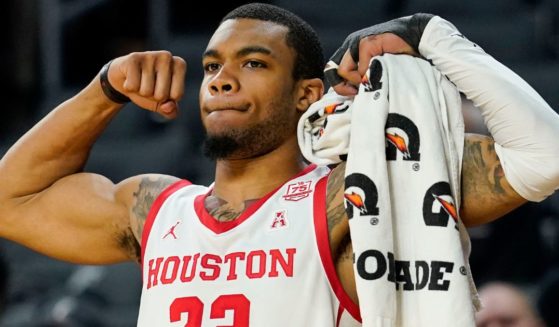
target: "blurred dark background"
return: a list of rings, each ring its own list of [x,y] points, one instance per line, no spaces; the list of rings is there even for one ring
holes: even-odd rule
[[[203,135],[198,116],[197,94],[202,75],[201,56],[210,37],[223,15],[246,1],[228,1],[227,4],[201,1],[194,7],[191,2],[175,0],[5,0],[0,3],[0,28],[2,46],[0,50],[0,89],[3,107],[0,122],[0,156],[29,128],[58,104],[84,87],[108,60],[132,51],[167,49],[188,61],[187,91],[181,105],[182,112],[177,120],[170,122],[130,105],[115,120],[94,148],[86,170],[102,174],[117,182],[134,174],[154,172],[179,176],[207,185],[213,178],[213,164],[200,154],[200,145]],[[354,0],[350,1],[276,0],[266,1],[296,12],[318,30],[327,58],[350,32],[390,19],[420,11],[438,14],[454,23],[464,34],[525,79],[555,108],[559,108],[559,0],[479,0],[459,1],[437,0]],[[7,276],[7,298],[0,297],[0,306],[4,305],[0,326],[135,326],[141,288],[141,275],[136,264],[122,264],[104,267],[71,265],[47,258],[8,241],[0,240],[0,251],[7,266],[0,265],[0,293],[3,288],[1,280]],[[522,286],[535,300],[541,313],[550,324],[557,319],[559,272],[559,200],[556,194],[541,203],[530,203],[494,223],[471,229],[473,249],[471,263],[475,278],[479,285],[492,280],[508,281]],[[474,108],[464,106],[468,131],[486,132]]]

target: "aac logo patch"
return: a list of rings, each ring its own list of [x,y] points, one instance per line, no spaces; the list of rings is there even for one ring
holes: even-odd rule
[[[287,210],[279,210],[274,213],[271,225],[270,226],[270,230],[277,230],[286,228],[290,225],[289,224],[287,217]]]

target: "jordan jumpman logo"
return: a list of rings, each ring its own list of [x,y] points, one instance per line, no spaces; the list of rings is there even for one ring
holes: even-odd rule
[[[175,239],[177,239],[175,232],[176,227],[180,224],[180,221],[177,221],[177,223],[169,229],[169,230],[163,237],[163,239],[170,235]]]

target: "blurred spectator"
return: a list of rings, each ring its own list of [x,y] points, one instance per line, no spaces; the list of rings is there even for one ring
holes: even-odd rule
[[[550,271],[544,278],[540,285],[540,293],[537,304],[539,311],[541,314],[542,318],[549,327],[559,326],[559,266],[555,269]]]
[[[476,327],[544,327],[544,324],[537,314],[529,296],[522,290],[514,285],[502,282],[491,282],[481,287],[479,291],[483,307],[476,315]]]

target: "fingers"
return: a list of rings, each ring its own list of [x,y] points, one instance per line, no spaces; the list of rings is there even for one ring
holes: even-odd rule
[[[180,57],[174,56],[173,59],[173,72],[171,81],[170,92],[170,99],[177,101],[181,99],[184,94],[185,82],[185,77],[187,69],[187,65],[185,61]]]
[[[155,69],[155,62],[153,62],[157,60],[157,57],[153,58],[148,58],[148,60],[143,60],[141,63],[141,78],[139,92],[138,92],[141,96],[149,98],[153,98],[155,100],[159,100],[155,96],[155,88],[157,73],[154,69]],[[161,77],[158,78],[161,80]]]
[[[343,82],[333,86],[333,88],[339,95],[348,96],[353,96],[357,95],[358,91],[358,86],[351,84],[347,82]]]
[[[359,41],[358,54],[358,63],[355,62],[349,50],[346,51],[339,64],[336,72],[343,81],[333,86],[334,90],[339,94],[349,96],[357,94],[357,91],[362,78],[366,73],[369,67],[370,62],[373,57],[385,54],[385,53],[398,54],[418,55],[416,51],[400,37],[392,33],[381,33],[383,34],[371,35],[364,37]]]
[[[383,37],[381,35],[372,35],[361,39],[359,49],[359,54],[358,73],[361,77],[365,75],[369,66],[370,60],[374,57],[380,55],[384,53],[382,45],[382,40],[378,40]]]
[[[173,58],[170,52],[164,52],[163,55],[156,57],[155,60],[154,66],[152,69],[148,69],[147,71],[155,75],[152,76],[154,83],[154,88],[153,95],[154,99],[160,102],[164,101],[170,98],[170,91],[171,87]]]
[[[175,101],[170,100],[159,104],[157,110],[156,108],[156,112],[157,112],[163,116],[168,119],[173,119],[177,117],[178,113],[178,103]]]
[[[337,75],[341,78],[341,82],[337,84],[332,86],[337,93],[341,95],[350,96],[356,95],[361,78],[361,77],[357,71],[357,65],[354,61],[348,49],[343,56],[337,69]]]
[[[178,107],[177,103],[182,97],[184,93],[184,85],[186,70],[186,62],[181,58],[173,55],[167,51],[151,51],[153,52],[134,53],[115,59],[116,64],[114,68],[112,63],[109,78],[112,85],[119,91],[126,95],[136,104],[142,108],[157,112],[168,118],[172,118],[176,117]]]

